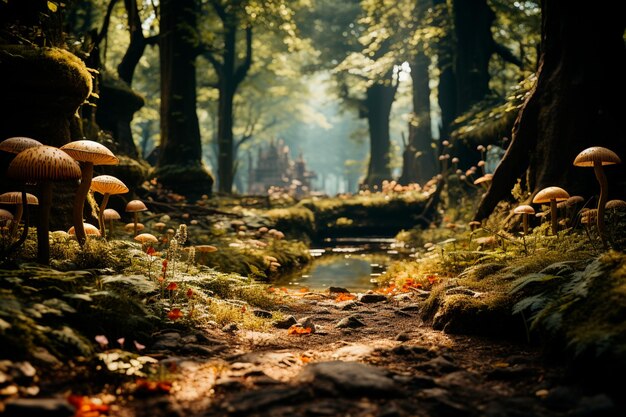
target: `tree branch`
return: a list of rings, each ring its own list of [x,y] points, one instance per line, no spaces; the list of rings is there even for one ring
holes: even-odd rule
[[[100,44],[107,34],[113,9],[116,4],[118,0],[111,0],[108,4],[102,27],[100,31],[94,40],[94,43],[92,49],[97,48]]]
[[[237,68],[234,75],[234,79],[235,85],[238,85],[246,76],[251,66],[252,62],[252,27],[247,25],[246,30],[246,56],[243,63]]]
[[[514,55],[512,51],[503,45],[493,40],[493,51],[498,55],[505,61],[515,65],[519,67],[520,69],[524,69],[524,65],[522,61],[518,57]]]
[[[221,78],[223,74],[223,63],[221,63],[211,51],[207,50],[206,50],[200,55],[202,56],[210,62],[213,66],[219,77]]]

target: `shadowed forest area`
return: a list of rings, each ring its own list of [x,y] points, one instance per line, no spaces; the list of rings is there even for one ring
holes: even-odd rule
[[[369,417],[614,417],[626,415],[622,378],[626,370],[626,136],[623,124],[626,105],[626,17],[619,2],[461,0],[0,0],[0,414],[10,417],[344,416]]]

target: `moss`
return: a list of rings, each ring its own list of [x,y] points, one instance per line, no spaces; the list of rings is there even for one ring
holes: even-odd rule
[[[315,217],[312,211],[305,207],[301,206],[294,206],[286,208],[277,208],[266,211],[264,215],[269,221],[273,227],[292,237],[309,237],[314,236],[316,232]]]
[[[212,190],[212,186],[214,182],[213,178],[204,165],[200,162],[191,161],[190,163],[183,165],[171,165],[157,166],[152,174],[155,179],[167,189],[173,190],[192,199],[198,199],[205,194],[210,195]]]
[[[2,100],[10,102],[12,107],[21,108],[27,108],[32,112],[56,111],[67,116],[72,115],[80,104],[88,97],[92,89],[92,76],[83,62],[77,57],[68,51],[58,48],[41,48],[19,45],[3,45],[0,49],[0,88],[3,92]]]

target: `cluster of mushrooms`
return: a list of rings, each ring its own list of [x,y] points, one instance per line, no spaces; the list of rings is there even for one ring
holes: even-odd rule
[[[25,185],[37,184],[40,188],[38,197],[23,191],[11,192],[0,195],[0,204],[11,204],[16,206],[14,215],[2,208],[0,212],[0,222],[10,222],[10,237],[15,237],[19,223],[28,205],[39,205],[39,218],[37,230],[38,250],[38,263],[49,264],[49,216],[52,197],[52,182],[71,181],[80,180],[73,206],[73,227],[67,232],[74,235],[81,246],[85,244],[88,235],[106,236],[105,221],[109,222],[111,232],[112,220],[121,218],[115,210],[106,209],[110,195],[124,194],[130,191],[123,182],[111,175],[101,175],[93,178],[94,165],[116,165],[120,161],[110,150],[101,144],[88,140],[79,140],[68,143],[59,148],[44,145],[37,140],[25,137],[13,137],[0,142],[0,151],[16,154],[8,166],[7,177]],[[83,222],[84,203],[89,191],[102,194],[102,201],[99,208],[99,228]],[[134,200],[128,203],[126,211],[134,214],[134,233],[136,236],[138,222],[137,213],[148,209],[140,200]],[[26,238],[29,224],[26,220],[20,242]]]
[[[587,224],[596,223],[599,235],[605,248],[608,248],[604,220],[605,209],[620,208],[626,208],[626,202],[622,200],[614,200],[608,201],[608,185],[603,166],[622,163],[617,154],[606,148],[597,146],[588,148],[579,153],[573,162],[574,166],[583,167],[593,167],[596,178],[600,186],[600,192],[597,209],[584,209],[579,212],[581,216],[581,223]],[[553,235],[557,234],[559,222],[558,213],[559,208],[574,209],[586,200],[580,196],[570,196],[565,189],[555,186],[550,186],[539,191],[531,201],[536,204],[550,204],[551,230]],[[544,212],[535,214],[534,208],[529,205],[520,205],[514,209],[514,214],[522,214],[524,234],[528,234],[528,215],[544,216]]]

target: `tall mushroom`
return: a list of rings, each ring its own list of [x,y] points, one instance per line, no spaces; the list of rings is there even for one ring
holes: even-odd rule
[[[101,212],[102,222],[108,222],[109,226],[109,236],[113,236],[113,220],[119,220],[122,218],[121,217],[117,211],[113,209],[105,209]]]
[[[598,232],[602,241],[604,248],[608,248],[607,240],[605,235],[604,218],[605,205],[608,198],[608,183],[604,171],[603,166],[621,163],[620,157],[612,151],[603,147],[591,147],[584,150],[577,155],[574,161],[574,166],[585,167],[593,167],[596,178],[600,186],[600,195],[597,208],[597,222]]]
[[[86,238],[85,231],[83,227],[83,213],[84,203],[91,185],[94,165],[115,165],[119,163],[118,158],[106,147],[96,142],[88,140],[79,140],[63,145],[60,149],[64,151],[81,163],[81,168],[82,172],[81,181],[76,194],[73,211],[73,221],[76,231],[76,236],[78,241],[81,246],[85,243]]]
[[[9,165],[7,173],[10,178],[25,182],[37,182],[40,186],[39,203],[40,201],[39,222],[37,229],[38,245],[38,263],[49,264],[49,216],[52,193],[52,181],[78,180],[81,176],[81,171],[78,163],[62,150],[52,147],[43,145],[26,149],[17,155]]]
[[[137,236],[138,212],[148,210],[144,203],[140,200],[131,200],[127,205],[125,211],[133,214],[133,222],[134,226],[133,231],[134,236]]]
[[[11,137],[0,142],[0,151],[17,154],[28,148],[38,146],[42,146],[42,143],[34,139],[26,137]]]
[[[105,229],[103,216],[103,212],[106,208],[110,195],[120,194],[124,194],[129,191],[128,187],[120,180],[110,175],[100,175],[92,179],[91,190],[103,194],[103,198],[99,208],[99,218],[100,232],[104,238],[106,233]]]
[[[8,192],[0,195],[0,204],[16,205],[16,209],[9,236],[13,237],[16,235],[18,227],[23,215],[23,208],[25,205],[22,201],[22,192]],[[38,205],[38,201],[37,197],[29,193],[25,193],[26,197],[26,204],[31,205]],[[29,227],[26,224],[25,227]]]
[[[563,189],[559,187],[552,186],[543,189],[536,194],[532,201],[534,204],[548,203],[550,204],[551,222],[552,234],[557,236],[558,228],[557,202],[566,200],[570,197],[568,193]]]
[[[522,214],[524,235],[528,235],[528,215],[532,215],[536,213],[533,207],[528,205],[520,205],[514,209],[514,213],[517,214]]]
[[[90,236],[99,237],[101,236],[99,229],[93,225],[88,223],[83,223],[83,228],[84,232],[85,230],[86,236]],[[74,236],[75,234],[75,228],[73,225],[68,231],[69,236]]]

